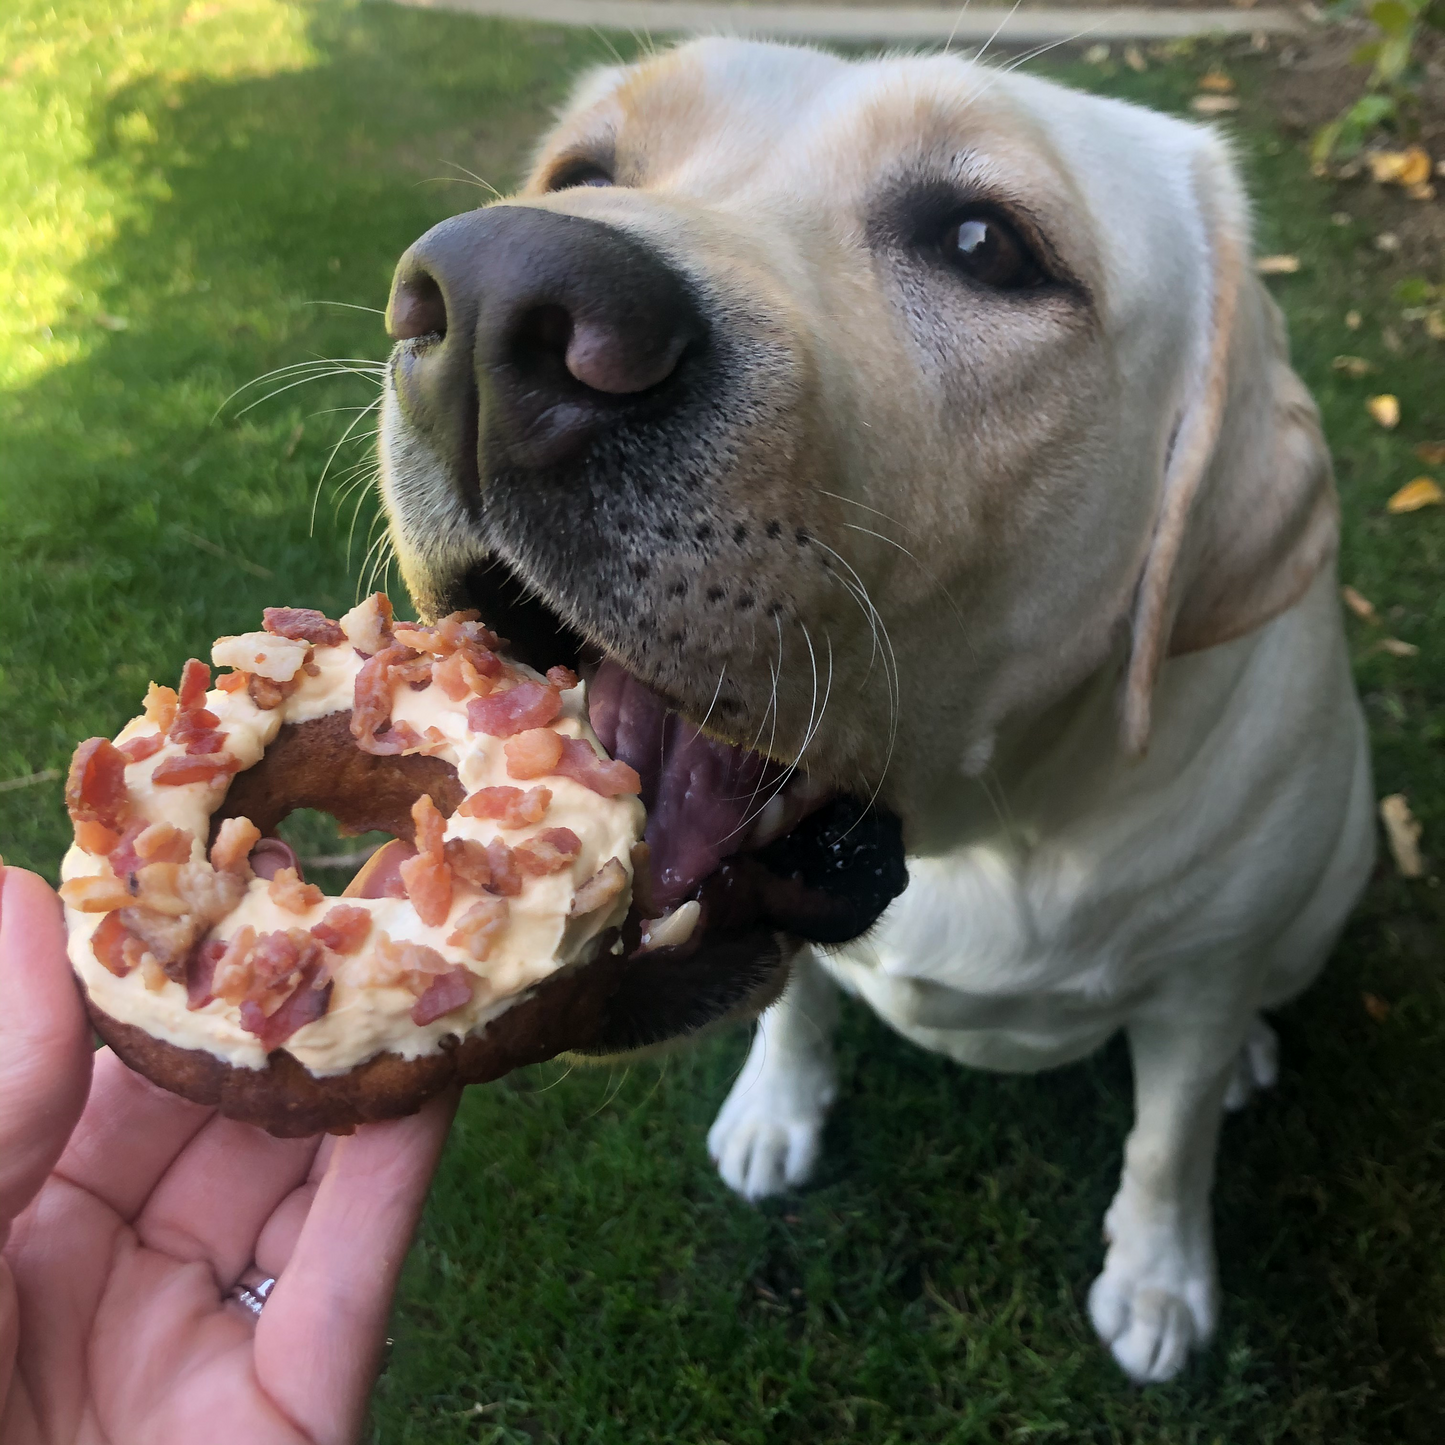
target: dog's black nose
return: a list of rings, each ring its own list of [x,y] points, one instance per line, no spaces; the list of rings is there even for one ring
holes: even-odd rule
[[[466,465],[465,450],[480,447],[489,459],[532,468],[554,465],[579,449],[611,420],[642,407],[663,407],[684,358],[703,343],[706,327],[683,279],[647,243],[596,220],[531,208],[502,206],[459,215],[434,227],[410,248],[397,266],[387,313],[387,329],[395,339],[419,344],[398,351],[396,381],[399,400],[411,423],[450,461]]]

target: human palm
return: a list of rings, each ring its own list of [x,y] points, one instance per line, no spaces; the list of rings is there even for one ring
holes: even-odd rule
[[[67,961],[59,905],[42,880],[14,868],[0,871],[0,1437],[4,1445],[69,1445],[73,1442],[281,1445],[355,1440],[375,1374],[395,1283],[449,1124],[454,1100],[437,1100],[412,1119],[365,1126],[347,1138],[281,1140],[170,1095],[129,1071],[106,1049],[93,1054],[85,1014]],[[251,1268],[278,1281],[258,1320],[226,1295]]]

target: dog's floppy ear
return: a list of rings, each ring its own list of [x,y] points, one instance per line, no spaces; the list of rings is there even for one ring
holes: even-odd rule
[[[1290,366],[1283,318],[1252,270],[1247,203],[1223,144],[1211,137],[1196,154],[1194,184],[1211,259],[1212,292],[1193,376],[1188,382],[1166,456],[1165,475],[1156,527],[1135,601],[1132,644],[1123,697],[1123,732],[1126,749],[1139,754],[1147,745],[1153,687],[1164,658],[1223,643],[1259,626],[1297,601],[1334,554],[1338,538],[1338,507],[1317,407]]]

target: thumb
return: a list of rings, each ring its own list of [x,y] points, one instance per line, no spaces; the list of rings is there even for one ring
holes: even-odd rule
[[[52,890],[35,874],[0,864],[0,1246],[12,1221],[38,1191],[62,1151],[82,1111],[89,1087],[92,1053],[90,1033],[77,982],[69,964],[60,905]]]

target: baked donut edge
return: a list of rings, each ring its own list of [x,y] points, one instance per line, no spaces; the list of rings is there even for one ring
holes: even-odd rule
[[[381,1053],[340,1074],[316,1077],[283,1047],[270,1053],[263,1069],[240,1067],[206,1051],[183,1048],[109,1015],[86,996],[86,1005],[94,1030],[124,1064],[163,1089],[282,1138],[352,1132],[358,1125],[408,1116],[449,1088],[493,1081],[514,1070],[585,1046],[605,1029],[610,1000],[619,983],[621,960],[604,950],[589,964],[570,967],[532,989],[502,1014],[466,1036],[447,1038],[439,1049],[408,1060],[393,1052]]]

